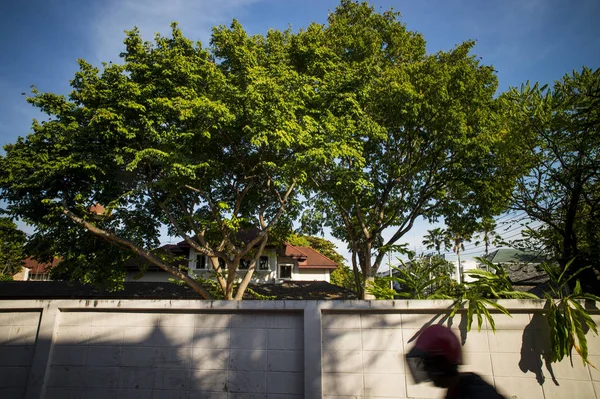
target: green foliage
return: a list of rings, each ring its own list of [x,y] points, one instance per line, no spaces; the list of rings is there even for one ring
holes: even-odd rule
[[[422,243],[428,250],[433,249],[440,255],[442,249],[448,249],[450,246],[450,241],[448,236],[445,230],[441,228],[435,228],[429,231],[424,235]]]
[[[588,351],[586,333],[585,328],[590,330],[598,336],[597,326],[582,303],[586,300],[600,301],[600,297],[595,295],[583,292],[579,280],[575,278],[587,268],[582,268],[572,273],[568,273],[569,269],[574,262],[570,261],[563,269],[548,263],[542,263],[541,267],[548,274],[550,291],[545,293],[548,304],[547,314],[550,330],[552,354],[551,362],[559,362],[566,356],[572,360],[572,353],[573,347],[581,357],[584,364],[591,364],[588,358]],[[570,282],[575,279],[575,288],[571,291],[569,287]]]
[[[255,291],[251,288],[247,288],[246,292],[254,298],[254,299],[259,300],[276,300],[277,298],[276,296],[272,295],[264,295],[259,293]]]
[[[432,221],[450,214],[472,219],[496,212],[506,204],[514,179],[514,166],[504,149],[501,123],[496,117],[499,104],[494,98],[497,81],[492,67],[481,64],[471,52],[475,42],[465,42],[448,51],[426,54],[425,39],[418,33],[407,30],[398,13],[392,11],[378,12],[368,4],[344,0],[329,16],[328,25],[312,25],[294,39],[298,67],[313,78],[315,94],[311,99],[315,119],[321,127],[317,140],[321,141],[319,148],[305,154],[313,161],[309,173],[315,195],[310,213],[330,228],[335,236],[349,243],[353,258],[365,283],[375,275],[390,247],[407,233],[419,217]],[[392,233],[387,242],[382,236],[384,229]],[[311,228],[318,227],[311,216]]]
[[[20,271],[22,268],[25,257],[26,259],[24,248],[27,238],[24,232],[20,231],[12,220],[6,217],[0,217],[0,276],[4,276],[12,280],[12,276]]]
[[[155,257],[148,251],[157,247],[162,228],[166,227],[170,235],[184,239],[200,253],[225,260],[228,270],[235,271],[241,258],[261,251],[268,237],[287,234],[300,205],[297,187],[305,180],[304,151],[310,149],[315,125],[306,106],[313,94],[312,78],[299,73],[295,67],[292,32],[271,30],[265,35],[249,36],[236,20],[229,26],[214,27],[209,49],[187,38],[174,23],[169,37],[156,35],[153,43],[143,41],[138,28],[127,32],[121,62],[93,66],[79,59],[79,70],[71,82],[72,92],[67,96],[33,90],[27,101],[48,115],[48,120],[33,122],[32,133],[5,147],[6,155],[0,158],[0,199],[7,202],[9,213],[35,225],[35,240],[44,246],[43,257],[61,256],[60,278],[97,283],[116,283],[123,280],[123,262],[134,253],[189,284],[203,296],[210,296],[175,265]],[[227,299],[234,298],[233,279],[219,279],[219,286]],[[249,242],[239,239],[238,232],[254,227],[259,236]],[[97,203],[107,208],[102,215],[89,210]],[[248,281],[238,285],[240,298]]]
[[[453,264],[440,257],[429,257],[413,258],[407,263],[400,259],[401,266],[397,267],[391,266],[393,270],[393,276],[379,277],[375,278],[374,283],[368,287],[368,291],[378,299],[392,299],[396,298],[415,299],[450,299],[456,288],[455,283],[450,277],[454,267]],[[390,287],[392,282],[396,286],[400,286],[398,291]]]
[[[537,222],[540,227],[527,229],[525,238],[514,244],[525,249],[541,250],[556,260],[563,269],[569,261],[573,263],[566,273],[571,274],[590,265],[591,269],[585,269],[581,282],[586,292],[600,293],[600,285],[593,270],[600,271],[600,207],[600,121],[600,69],[583,68],[581,72],[576,71],[566,75],[552,87],[526,84],[519,90],[513,88],[500,99],[506,103],[507,121],[512,122],[509,127],[513,145],[518,146],[520,152],[514,151],[520,157],[515,161],[527,166],[527,173],[520,179],[514,192],[511,207],[515,210],[525,212],[530,220]]]
[[[355,278],[353,272],[348,266],[344,265],[338,265],[338,268],[331,272],[330,277],[330,283],[353,291],[357,290],[356,289]]]
[[[473,317],[477,315],[478,329],[480,331],[483,323],[483,317],[485,317],[490,325],[491,329],[495,332],[495,324],[492,315],[488,309],[491,308],[510,316],[510,312],[495,300],[505,298],[512,299],[540,299],[533,294],[525,292],[515,291],[509,279],[506,271],[501,267],[496,265],[489,261],[482,258],[476,258],[478,262],[484,265],[487,270],[483,270],[477,269],[464,272],[475,280],[473,282],[463,282],[463,289],[456,298],[456,303],[450,315],[452,317],[462,308],[466,305],[467,313],[467,331],[471,331]]]
[[[478,223],[477,232],[477,238],[482,241],[476,241],[475,244],[476,246],[483,242],[484,246],[484,256],[488,256],[490,245],[499,245],[502,241],[501,237],[495,230],[497,226],[495,220],[491,217],[485,217]]]
[[[368,282],[365,289],[377,299],[380,300],[390,300],[394,299],[398,297],[398,293],[391,287],[391,283],[395,279],[392,277],[375,277],[372,282]]]

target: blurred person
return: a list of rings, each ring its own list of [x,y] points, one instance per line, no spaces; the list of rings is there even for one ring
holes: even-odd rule
[[[478,375],[474,373],[461,373],[458,369],[462,362],[462,351],[460,342],[456,335],[448,328],[441,325],[432,325],[424,330],[418,337],[414,346],[406,356],[410,372],[415,382],[432,381],[435,386],[447,389],[445,399],[505,399],[494,387],[485,381]]]

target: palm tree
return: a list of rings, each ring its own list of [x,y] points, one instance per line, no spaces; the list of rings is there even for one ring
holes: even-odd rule
[[[471,235],[469,234],[451,231],[447,231],[448,240],[450,240],[452,244],[452,249],[457,255],[457,259],[458,263],[457,272],[458,282],[461,283],[462,279],[461,271],[462,269],[460,257],[460,252],[465,250],[464,243],[471,241]]]
[[[422,238],[424,238],[422,242],[428,250],[436,248],[435,249],[440,256],[442,247],[447,248],[451,245],[447,234],[445,230],[441,228],[435,228],[429,231],[428,229],[428,233]]]
[[[495,230],[496,226],[496,223],[494,219],[490,217],[484,217],[479,225],[478,233],[485,246],[485,256],[487,256],[489,252],[489,245],[496,245],[501,242],[502,238]],[[475,245],[479,245],[480,242],[475,242]]]

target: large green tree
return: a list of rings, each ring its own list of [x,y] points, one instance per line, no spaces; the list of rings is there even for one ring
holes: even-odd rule
[[[19,272],[22,268],[25,257],[24,247],[27,239],[25,233],[18,229],[16,224],[9,217],[0,217],[0,280],[5,279],[12,279],[13,275]]]
[[[335,236],[348,242],[357,279],[369,285],[387,253],[412,227],[419,216],[432,222],[447,214],[474,219],[497,212],[504,206],[513,185],[514,165],[504,153],[502,120],[495,116],[500,103],[494,99],[497,83],[493,68],[482,64],[471,52],[475,42],[465,42],[448,51],[426,54],[425,41],[420,34],[408,30],[394,11],[378,13],[368,4],[344,0],[329,16],[328,25],[312,25],[295,40],[299,69],[314,78],[315,94],[312,103],[320,128],[321,151],[312,153],[315,166],[310,175],[316,194],[312,211],[312,220],[321,215]],[[390,233],[384,240],[384,230]]]
[[[191,278],[179,262],[151,251],[158,243],[161,228],[166,226],[170,234],[186,241],[196,252],[210,257],[225,299],[241,299],[271,232],[287,230],[297,207],[297,187],[305,177],[299,156],[311,140],[312,119],[304,113],[305,102],[312,92],[307,78],[295,71],[289,55],[292,43],[291,32],[270,31],[267,35],[249,36],[235,20],[230,27],[214,28],[209,49],[186,38],[174,23],[171,37],[156,36],[153,44],[144,40],[137,29],[127,32],[121,64],[104,64],[99,69],[80,59],[80,69],[70,83],[73,89],[69,96],[34,91],[27,101],[49,115],[48,121],[34,121],[31,134],[5,147],[6,155],[0,159],[1,198],[7,202],[10,213],[36,225],[35,239],[63,258],[62,276],[93,282],[122,278],[122,261],[133,254],[184,281],[205,298],[211,297],[206,289]],[[250,266],[234,293],[236,271],[242,258],[251,259]],[[241,230],[257,232],[248,240],[239,239]],[[90,211],[95,204],[104,205],[104,212]]]
[[[591,264],[594,268],[583,271],[588,275],[581,280],[586,288],[599,292],[599,285],[593,269],[600,273],[600,107],[600,69],[583,68],[581,72],[576,71],[563,77],[550,88],[538,85],[523,85],[520,90],[513,88],[503,96],[509,107],[509,120],[513,121],[512,127],[523,153],[527,155],[528,172],[519,182],[513,194],[512,208],[526,213],[531,220],[542,223],[540,228],[528,229],[525,233],[527,244],[544,249],[557,260],[563,270],[572,259],[574,264],[569,269],[572,274]]]

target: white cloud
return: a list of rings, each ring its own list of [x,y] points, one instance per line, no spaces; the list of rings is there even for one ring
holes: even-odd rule
[[[115,0],[110,2],[103,3],[91,27],[91,41],[97,61],[118,61],[118,55],[123,49],[124,30],[129,30],[135,26],[139,28],[145,40],[152,40],[155,33],[168,34],[170,30],[170,22],[177,21],[185,36],[193,40],[201,40],[204,45],[208,44],[212,27],[219,24],[229,24],[233,18],[242,16],[245,8],[262,0]]]

